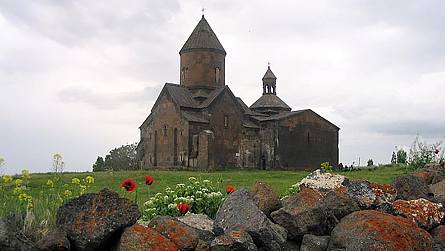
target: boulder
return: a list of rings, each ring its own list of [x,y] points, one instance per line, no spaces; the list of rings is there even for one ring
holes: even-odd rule
[[[57,226],[65,231],[72,244],[76,250],[91,250],[100,248],[103,245],[108,245],[111,238],[125,227],[135,224],[140,216],[138,205],[125,198],[122,198],[116,193],[107,189],[104,189],[98,193],[90,193],[71,200],[67,202],[58,209],[56,222]]]
[[[317,190],[323,191],[340,190],[344,190],[345,188],[344,184],[349,180],[344,176],[331,173],[323,172],[321,169],[317,169],[299,182],[298,185],[301,191],[305,188],[311,188]]]
[[[63,230],[59,228],[56,228],[47,234],[36,244],[37,250],[42,251],[69,251],[71,247],[70,243],[67,237],[67,233]]]
[[[407,218],[411,220],[419,226],[427,230],[429,230],[437,226],[443,222],[445,214],[443,207],[441,204],[431,202],[425,199],[421,198],[421,199],[407,201],[403,200],[399,200],[395,201],[392,205],[394,214]]]
[[[445,200],[445,180],[431,185],[430,186],[431,191],[434,195],[434,199],[438,202],[442,203],[444,206]]]
[[[445,169],[445,163],[428,163],[430,164],[426,164],[422,169],[428,170],[441,171],[444,169]]]
[[[309,234],[305,234],[303,238],[301,246],[300,251],[325,251],[328,247],[330,236],[317,236]]]
[[[22,233],[23,223],[24,225],[25,214],[12,214],[7,216],[0,219],[0,250],[5,251],[11,251],[20,250],[24,251],[29,250],[33,250],[35,249],[34,245],[31,240],[30,240]]]
[[[180,250],[186,251],[195,249],[199,241],[199,236],[196,230],[193,228],[172,217],[168,216],[156,216],[149,222],[148,226],[154,229],[160,233],[167,238],[173,241]]]
[[[210,245],[210,243],[215,237],[212,231],[213,229],[213,220],[208,217],[207,215],[203,214],[194,214],[190,213],[180,217],[175,218],[179,221],[196,230],[197,233],[201,242],[204,242]],[[201,243],[201,247],[203,247],[204,243]]]
[[[126,228],[123,232],[119,242],[116,249],[118,251],[131,251],[135,250],[158,251],[177,251],[179,250],[176,246],[172,241],[165,237],[155,230],[151,228],[146,227],[142,225],[137,224],[130,227]]]
[[[328,250],[432,250],[433,246],[432,238],[427,231],[419,227],[411,221],[405,218],[400,217],[373,210],[363,210],[354,212],[343,218],[339,224],[332,231],[330,240]]]
[[[216,215],[214,223],[214,234],[225,233],[235,230],[239,231],[242,230],[246,231],[253,239],[258,248],[262,248],[270,250],[284,250],[287,235],[286,230],[270,221],[267,217],[258,207],[254,200],[253,196],[244,188],[231,193],[220,207]]]
[[[440,225],[432,230],[431,233],[432,236],[434,241],[434,250],[437,251],[445,250],[445,227],[444,225]]]
[[[258,205],[261,211],[262,211],[268,216],[270,216],[270,213],[279,209],[282,205],[281,201],[278,196],[273,190],[271,186],[266,183],[260,182],[256,182],[256,183],[252,189],[252,192],[256,201],[258,202]]]
[[[371,187],[370,182],[369,182],[365,180],[350,180],[352,181],[348,181],[346,185],[347,189],[347,194],[349,195],[356,200],[360,207],[364,209],[369,209],[373,205],[377,198],[376,195]]]
[[[288,239],[300,241],[305,234],[325,235],[329,233],[338,221],[331,211],[326,209],[320,201],[323,196],[318,190],[307,188],[297,194],[288,198],[285,202],[283,202],[284,207],[272,213],[271,217],[276,223],[285,228],[288,232]]]
[[[435,184],[436,183],[441,181],[445,179],[445,177],[438,171],[434,170],[430,170],[422,168],[411,174],[414,176],[418,177],[427,185]]]
[[[413,200],[421,198],[429,199],[429,200],[433,198],[433,195],[429,187],[424,183],[422,179],[416,176],[408,174],[409,175],[404,175],[396,177],[392,185],[397,191],[397,199],[408,200]]]
[[[239,231],[233,230],[235,231],[230,231],[224,234],[217,237],[211,242],[210,247],[210,251],[228,251],[232,250],[237,251],[254,251],[258,250],[254,243],[252,238],[247,232],[243,231]]]
[[[329,211],[335,216],[337,220],[341,220],[345,216],[355,211],[361,210],[358,203],[347,194],[333,191],[331,191],[324,196],[323,199],[318,202],[318,205],[324,208]]]
[[[397,191],[392,185],[388,184],[380,184],[372,182],[370,182],[370,186],[374,193],[376,197],[376,199],[373,204],[373,206],[377,207],[382,204],[395,201],[397,197]]]

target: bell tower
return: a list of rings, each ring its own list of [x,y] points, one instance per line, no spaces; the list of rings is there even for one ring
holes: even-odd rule
[[[206,89],[211,90],[225,85],[225,60],[226,52],[204,16],[203,14],[201,19],[179,52],[180,56],[180,85],[184,86],[190,89]]]
[[[268,68],[265,74],[262,79],[263,83],[263,95],[267,94],[271,94],[276,95],[276,81],[277,79],[273,72],[271,70],[269,65]]]

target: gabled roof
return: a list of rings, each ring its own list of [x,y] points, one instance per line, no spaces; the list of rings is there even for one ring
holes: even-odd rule
[[[160,98],[165,94],[163,93],[168,93],[173,100],[174,103],[181,107],[195,108],[199,105],[198,104],[193,98],[192,93],[186,88],[176,84],[170,83],[165,83],[165,84],[154,105],[153,104],[153,108],[157,106],[158,103]]]
[[[276,95],[272,94],[264,94],[256,101],[250,106],[250,109],[265,108],[276,108],[288,110],[290,111],[291,109],[289,106]]]
[[[253,111],[244,103],[240,97],[236,97],[237,100],[239,104],[240,104],[243,109],[245,114],[257,116],[267,116],[267,115],[259,113]]]
[[[199,106],[198,104],[198,108],[205,108],[209,106],[214,100],[226,90],[227,86],[223,86],[223,87],[218,88],[212,91],[208,94],[207,99],[203,101]]]
[[[268,68],[265,74],[262,79],[264,80],[265,79],[277,79],[273,72],[271,70],[269,65]]]
[[[212,29],[203,15],[201,19],[183,46],[179,53],[182,54],[182,53],[196,49],[207,49],[219,51],[226,55],[226,53],[223,47],[215,34]]]

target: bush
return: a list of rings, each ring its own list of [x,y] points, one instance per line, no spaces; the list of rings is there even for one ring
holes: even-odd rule
[[[440,163],[444,162],[444,152],[440,150],[440,146],[442,142],[437,142],[429,145],[426,141],[422,142],[419,140],[419,136],[417,136],[410,149],[408,161],[409,166],[413,169],[421,168],[425,165],[429,163]]]
[[[402,150],[404,149],[399,149],[397,152],[397,164],[406,164],[407,162],[407,155],[406,151]]]
[[[123,145],[120,147],[112,149],[105,157],[105,161],[100,155],[97,159],[93,166],[93,171],[122,170],[134,170],[138,169],[137,154],[136,150],[137,144],[133,143],[134,144]]]
[[[367,162],[367,166],[369,167],[374,165],[372,158],[371,160],[370,158]]]
[[[181,215],[178,204],[182,203],[192,207],[188,210],[193,213],[202,213],[207,215],[212,218],[215,216],[219,207],[225,199],[226,195],[213,185],[210,180],[205,180],[199,181],[191,176],[186,184],[178,184],[173,188],[167,187],[163,193],[158,193],[152,197],[144,204],[145,208],[143,212],[142,220],[147,221],[157,215],[164,215],[177,216]]]
[[[330,172],[332,171],[332,167],[329,162],[324,162],[320,164],[320,168],[325,172]]]

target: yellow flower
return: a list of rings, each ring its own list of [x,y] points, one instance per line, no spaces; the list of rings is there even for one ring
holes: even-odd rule
[[[71,183],[76,184],[80,184],[80,179],[76,178],[72,178]]]
[[[19,198],[20,201],[24,201],[27,200],[28,196],[26,193],[20,193],[18,198]]]
[[[72,196],[72,192],[71,191],[67,189],[67,190],[64,191],[64,196],[67,197],[71,197]]]
[[[93,184],[94,182],[94,177],[90,176],[86,176],[85,181],[87,184]]]
[[[85,185],[80,185],[80,193],[81,195],[84,194],[87,188]]]
[[[24,181],[20,179],[16,179],[15,182],[16,187],[21,187],[21,186],[23,182]]]
[[[46,185],[51,188],[55,187],[54,186],[54,182],[53,181],[49,179],[49,181],[48,179]]]
[[[11,176],[7,175],[6,175],[2,177],[4,183],[10,183],[13,179]]]
[[[13,189],[13,194],[20,194],[22,192],[22,188],[21,187],[17,187]]]
[[[22,174],[22,178],[25,179],[29,179],[30,177],[29,170],[25,169],[21,171]]]

